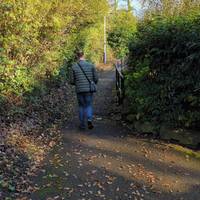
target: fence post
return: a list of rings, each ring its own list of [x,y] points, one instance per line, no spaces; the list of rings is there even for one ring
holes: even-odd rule
[[[118,103],[120,106],[123,102],[123,101],[125,94],[124,78],[124,77],[122,73],[123,65],[123,61],[122,58],[119,62],[118,60],[116,64],[115,63],[116,73],[116,87],[117,95]]]

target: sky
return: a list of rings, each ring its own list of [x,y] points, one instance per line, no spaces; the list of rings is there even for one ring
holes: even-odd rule
[[[142,6],[139,0],[133,0],[132,3],[133,9],[134,7],[134,12],[136,15],[140,15],[141,14],[143,9],[142,10]],[[125,3],[127,2],[123,0],[119,0],[119,6],[124,7],[128,4]]]

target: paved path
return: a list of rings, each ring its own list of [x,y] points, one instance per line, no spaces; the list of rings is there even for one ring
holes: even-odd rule
[[[130,199],[137,200],[182,200],[200,200],[200,160],[196,160],[172,149],[167,144],[163,144],[155,140],[138,138],[132,135],[131,131],[124,127],[117,121],[112,116],[114,100],[112,97],[112,92],[114,84],[114,71],[105,71],[100,73],[99,93],[95,97],[95,130],[82,132],[77,129],[78,120],[75,118],[64,128],[62,136],[62,143],[55,148],[49,155],[46,161],[43,169],[34,180],[38,189],[35,193],[31,194],[31,199],[36,200],[54,199],[85,200],[126,200]]]

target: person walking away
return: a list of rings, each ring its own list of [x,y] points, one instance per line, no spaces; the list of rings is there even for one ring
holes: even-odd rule
[[[85,54],[81,51],[80,50],[77,54],[78,61],[72,65],[72,67],[70,71],[70,83],[75,86],[76,90],[78,103],[79,107],[79,117],[80,123],[79,127],[80,129],[84,129],[86,128],[85,123],[85,119],[87,119],[87,124],[89,129],[93,129],[94,127],[92,122],[93,118],[93,95],[96,91],[96,85],[98,81],[98,77],[97,72],[95,67],[96,66],[91,63],[86,61],[84,55]]]

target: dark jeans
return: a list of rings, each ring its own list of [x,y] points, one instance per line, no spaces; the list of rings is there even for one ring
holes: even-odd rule
[[[77,96],[79,107],[79,114],[80,124],[83,128],[85,125],[85,119],[86,117],[87,121],[92,121],[93,115],[93,106],[92,108],[93,100],[93,94],[91,93],[78,93]]]

